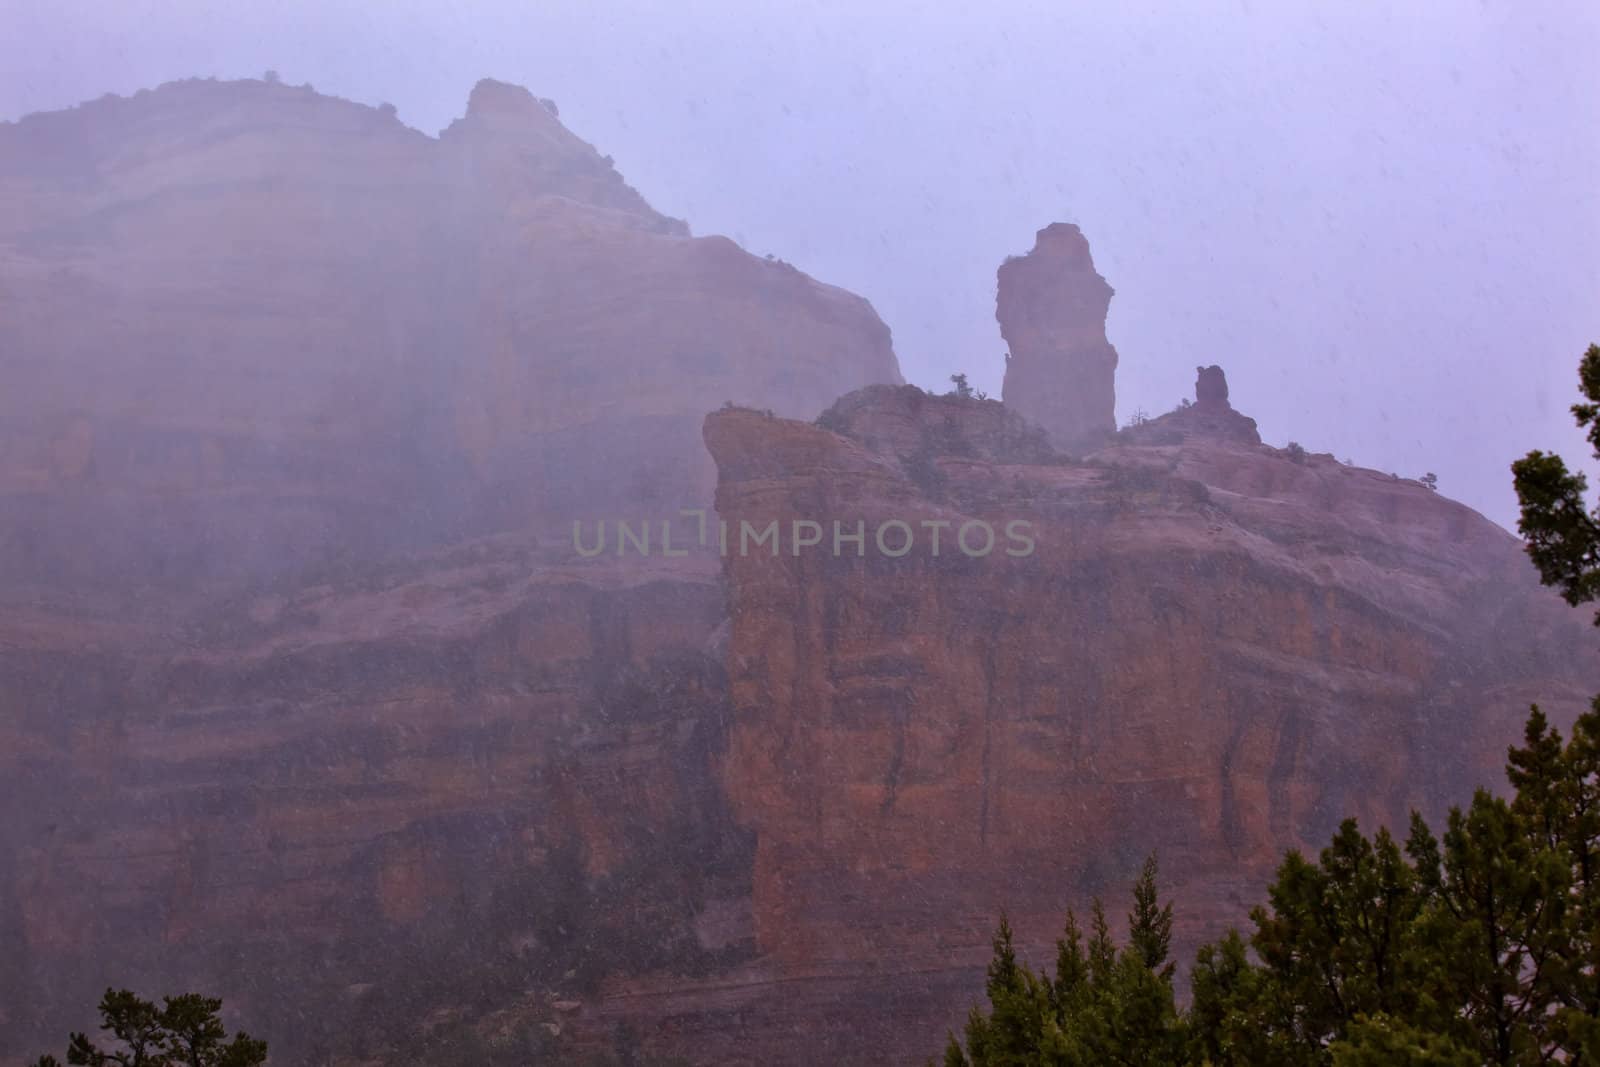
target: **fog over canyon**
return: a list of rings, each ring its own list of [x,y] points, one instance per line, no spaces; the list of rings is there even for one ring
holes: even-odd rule
[[[858,40],[824,4],[782,23],[774,13],[546,12],[323,9],[304,30],[254,10],[202,36],[197,10],[28,5],[1,75],[0,234],[0,1065],[18,1064],[81,1028],[106,985],[215,994],[286,1064],[446,1064],[449,1047],[512,1049],[504,1063],[923,1064],[979,994],[1000,910],[1034,958],[1051,954],[1064,909],[1120,896],[1152,852],[1177,899],[1176,957],[1243,921],[1288,848],[1315,855],[1344,817],[1397,828],[1502,783],[1505,753],[1535,701],[1565,730],[1600,688],[1595,627],[1541,582],[1517,535],[1508,463],[1532,447],[1573,448],[1574,361],[1600,333],[1598,150],[1595,71],[1572,58],[1600,42],[1592,11],[1558,24],[1480,12],[1451,23],[1432,65],[1386,82],[1444,15],[1089,17],[1069,27],[1041,10],[864,12]],[[1269,99],[1290,60],[1330,79]],[[1368,55],[1379,86],[1341,82]],[[1143,123],[1159,101],[1172,123],[1158,137]]]

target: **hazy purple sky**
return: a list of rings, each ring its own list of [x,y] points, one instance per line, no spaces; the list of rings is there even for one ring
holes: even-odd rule
[[[1510,525],[1515,517],[1506,464],[1531,446],[1554,445],[1581,455],[1569,417],[1578,355],[1600,332],[1600,4],[1473,3],[1327,4],[940,3],[522,2],[291,0],[245,4],[167,0],[7,0],[0,50],[0,119],[193,75],[254,76],[275,67],[286,81],[370,103],[393,101],[405,121],[431,134],[461,113],[469,87],[484,75],[516,82],[557,101],[568,126],[600,148],[657,208],[867,296],[890,326],[908,379],[940,388],[955,369],[997,394],[1004,347],[993,319],[994,268],[1053,219],[1079,222],[1114,288],[1110,334],[1119,349],[1118,416],[1165,410],[1190,391],[1196,364],[1218,362],[1228,370],[1235,405],[1258,419],[1264,436],[1411,476],[1437,471],[1442,489]]]

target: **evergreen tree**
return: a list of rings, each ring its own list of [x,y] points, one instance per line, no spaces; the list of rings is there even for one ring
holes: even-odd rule
[[[258,1067],[266,1061],[267,1044],[242,1032],[229,1041],[219,1017],[222,1001],[193,994],[165,998],[161,1008],[129,991],[108,989],[100,1003],[101,1028],[116,1043],[103,1049],[83,1033],[71,1034],[66,1062],[71,1067]],[[31,1067],[60,1067],[60,1062],[48,1055],[37,1060]]]
[[[1477,1067],[1482,1061],[1448,1036],[1430,1033],[1405,1022],[1385,1015],[1363,1016],[1352,1022],[1347,1038],[1333,1045],[1330,1051],[1332,1067]]]
[[[1457,984],[1456,1001],[1484,1062],[1498,1064],[1540,1062],[1549,1042],[1550,1013],[1554,1006],[1550,983],[1555,955],[1560,952],[1567,880],[1557,855],[1539,847],[1505,801],[1479,789],[1467,811],[1452,810],[1444,837],[1440,886],[1424,926],[1440,954],[1440,964]]]
[[[1587,483],[1582,471],[1569,471],[1561,456],[1535,450],[1511,466],[1521,509],[1519,529],[1545,584],[1559,588],[1569,603],[1576,605],[1592,601],[1600,594],[1600,510],[1589,512],[1585,499]],[[1584,429],[1596,456],[1600,459],[1600,345],[1590,345],[1579,364],[1579,384],[1583,400],[1570,408],[1580,429]]]
[[[1051,1006],[1059,1017],[1074,1009],[1089,986],[1089,962],[1083,947],[1082,935],[1074,913],[1069,909],[1062,938],[1057,940],[1057,959],[1055,979],[1051,986]]]
[[[1036,974],[1018,959],[1009,920],[1002,915],[987,973],[988,1011],[973,1007],[964,1032],[965,1044],[950,1036],[943,1059],[946,1067],[1091,1067],[1104,1064],[1159,1065],[1181,1062],[1185,1036],[1174,1000],[1170,954],[1172,907],[1158,900],[1156,864],[1147,860],[1136,885],[1127,946],[1118,950],[1102,902],[1093,901],[1088,942],[1070,911],[1062,937],[1057,940],[1055,975]]]
[[[1230,930],[1220,942],[1200,948],[1191,977],[1192,998],[1187,1020],[1187,1062],[1223,1067],[1271,1064],[1293,1067],[1318,1063],[1317,1051],[1297,1036],[1298,1029],[1292,1004],[1264,969],[1251,964],[1248,945],[1236,930]]]
[[[1175,1009],[1170,952],[1173,907],[1157,898],[1155,861],[1148,861],[1135,884],[1126,945],[1119,949],[1100,901],[1093,904],[1087,938],[1071,912],[1056,946],[1054,977],[1034,975],[1018,957],[1009,921],[1001,920],[986,984],[989,1010],[973,1009],[963,1044],[951,1038],[946,1067],[1194,1064],[1198,1067],[1361,1067],[1368,1064],[1600,1064],[1600,969],[1596,966],[1597,865],[1600,843],[1600,709],[1583,715],[1566,741],[1534,707],[1520,745],[1508,748],[1506,772],[1515,792],[1509,801],[1480,789],[1466,808],[1451,809],[1441,836],[1414,812],[1403,848],[1385,828],[1370,838],[1347,819],[1314,862],[1291,850],[1283,860],[1246,937],[1235,931],[1199,951],[1191,977],[1191,1005],[1183,1014]]]
[[[1169,961],[1173,915],[1172,904],[1159,905],[1156,882],[1157,868],[1156,858],[1152,855],[1146,859],[1134,889],[1134,910],[1129,917],[1129,933],[1130,947],[1145,968],[1170,983],[1175,965]]]

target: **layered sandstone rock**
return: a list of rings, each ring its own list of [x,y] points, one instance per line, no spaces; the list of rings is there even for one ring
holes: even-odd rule
[[[1284,848],[1319,848],[1340,818],[1355,814],[1369,829],[1465,799],[1472,783],[1494,783],[1531,700],[1570,719],[1600,682],[1592,630],[1539,583],[1514,538],[1467,508],[1413,483],[1316,456],[1295,457],[1237,433],[1214,374],[1201,374],[1201,401],[1159,425],[1077,462],[1018,454],[991,405],[873,390],[841,401],[825,427],[730,412],[708,417],[705,437],[722,471],[717,508],[728,521],[865,520],[866,526],[1033,522],[1032,554],[934,552],[927,540],[899,559],[874,551],[731,554],[727,561],[732,629],[728,656],[733,722],[726,776],[733,815],[756,835],[753,886],[756,945],[781,971],[838,983],[841,975],[899,975],[900,1019],[840,1040],[832,1055],[882,1054],[895,1063],[905,1033],[936,1034],[961,1018],[950,975],[967,973],[963,999],[979,990],[991,921],[1003,906],[1040,961],[1068,903],[1081,907],[1092,893],[1123,894],[1144,854],[1158,851],[1178,905],[1181,954],[1253,905]]]
[[[1008,258],[999,269],[996,317],[1009,348],[1002,395],[1007,405],[1046,429],[1058,447],[1078,452],[1097,446],[1115,430],[1114,377],[1118,356],[1105,334],[1105,320],[1113,290],[1094,268],[1087,241],[1075,225],[1055,223],[1038,231],[1033,249],[1025,256]]]
[[[268,82],[189,81],[0,126],[0,949],[0,1063],[73,1026],[106,981],[218,990],[295,1062],[355,1051],[411,1063],[391,1042],[418,1039],[492,996],[511,996],[523,1031],[539,1035],[603,973],[698,967],[749,953],[747,837],[724,817],[717,771],[725,728],[720,581],[708,560],[576,560],[562,538],[538,547],[532,530],[709,505],[714,473],[699,433],[704,412],[728,399],[810,418],[848,385],[900,381],[886,329],[865,301],[658,214],[543,103],[519,87],[481,82],[462,117],[435,140],[402,126],[391,113]],[[355,1024],[334,1050],[314,1022],[330,1005]]]
[[[1037,960],[1067,905],[1123,891],[1142,855],[1157,849],[1180,905],[1180,953],[1244,913],[1282,847],[1317,844],[1346,813],[1375,825],[1489,783],[1530,699],[1567,719],[1596,684],[1590,627],[1536,584],[1514,540],[1469,510],[1413,483],[1217,433],[1183,409],[1147,440],[1130,434],[1082,461],[1065,457],[1006,406],[881,385],[842,398],[815,425],[737,409],[705,419],[723,520],[864,524],[863,550],[819,550],[578,559],[570,543],[491,539],[385,564],[348,564],[231,598],[200,616],[178,609],[126,618],[90,601],[7,611],[0,628],[5,774],[0,775],[0,946],[6,953],[2,1055],[35,1051],[38,1036],[76,1025],[108,971],[216,991],[296,1062],[413,1063],[419,1047],[476,1040],[558,1056],[633,1045],[706,1063],[921,1062],[977,993],[995,911],[1008,908]],[[1030,522],[1032,552],[963,552],[958,530]],[[916,531],[911,553],[886,555],[870,532],[892,521]]]
[[[569,545],[501,539],[241,597],[172,633],[37,614],[0,628],[0,951],[0,1063],[11,1064],[91,1022],[83,1013],[109,981],[154,991],[212,989],[288,1063],[411,1063],[460,1016],[477,1022],[486,1003],[515,1008],[515,1033],[556,1047],[566,1004],[589,1001],[603,975],[725,969],[751,958],[748,836],[730,821],[718,776],[727,731],[726,682],[713,642],[725,601],[711,560],[576,560]],[[589,1040],[606,1048],[613,1036],[603,1025]]]
[[[466,115],[435,140],[400,124],[391,113],[267,82],[187,81],[0,126],[0,559],[8,580],[203,582],[275,574],[312,562],[429,547],[466,534],[617,512],[646,500],[669,510],[708,500],[714,474],[699,439],[700,416],[726,399],[812,418],[845,388],[900,380],[886,329],[864,300],[661,216],[524,88],[484,81],[473,92]]]

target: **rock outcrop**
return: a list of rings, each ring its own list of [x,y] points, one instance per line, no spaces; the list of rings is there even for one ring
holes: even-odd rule
[[[1116,429],[1114,376],[1119,356],[1105,334],[1105,322],[1113,290],[1094,268],[1087,240],[1075,225],[1055,223],[1038,231],[1033,249],[1025,256],[1008,258],[999,269],[996,316],[1009,350],[1003,385],[1003,402],[1045,429],[1059,448],[1085,452],[1106,440]]]
[[[1223,369],[1217,365],[1197,367],[1196,402],[1204,411],[1230,409],[1228,384]]]
[[[1179,444],[1191,438],[1220,440],[1245,445],[1259,445],[1261,441],[1255,420],[1235,410],[1228,399],[1228,387],[1224,371],[1219,365],[1198,367],[1194,401],[1185,403],[1167,414],[1139,422],[1120,431],[1118,441],[1151,445]]]

